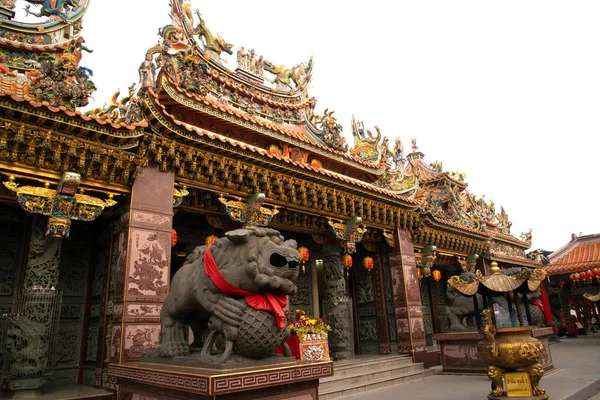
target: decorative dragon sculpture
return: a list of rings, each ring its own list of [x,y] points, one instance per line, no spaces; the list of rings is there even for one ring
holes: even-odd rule
[[[211,50],[219,56],[223,51],[229,54],[233,54],[232,47],[233,49],[233,44],[227,42],[218,34],[213,34],[210,29],[206,27],[205,21],[197,9],[195,12],[199,20],[198,25],[193,29],[193,34],[199,36],[199,38],[204,39],[206,49]]]
[[[30,14],[39,17],[47,16],[48,17],[55,16],[59,17],[65,21],[68,21],[68,17],[67,13],[70,9],[75,8],[80,6],[78,0],[25,0],[28,2],[37,5],[42,5],[39,13],[34,12],[30,10],[31,4],[26,5],[25,9],[26,15]]]
[[[329,146],[336,150],[343,152],[348,152],[348,147],[345,138],[341,135],[343,128],[337,121],[337,119],[333,116],[334,112],[327,109],[321,115],[317,115],[311,112],[309,117],[309,121],[313,126],[322,131],[321,139]]]
[[[379,143],[381,141],[382,135],[378,126],[374,126],[377,133],[376,137],[369,130],[365,130],[363,121],[356,120],[353,114],[352,119],[352,132],[354,139],[355,146],[348,151],[353,155],[357,156],[362,159],[368,161],[377,161],[381,154]]]
[[[269,72],[275,75],[274,83],[276,84],[278,89],[281,89],[287,87],[291,89],[298,88],[304,88],[310,80],[312,71],[313,62],[311,58],[307,64],[301,63],[291,68],[287,68],[283,65],[276,66],[272,63],[266,60],[264,63],[264,69]],[[293,82],[295,86],[291,86]]]

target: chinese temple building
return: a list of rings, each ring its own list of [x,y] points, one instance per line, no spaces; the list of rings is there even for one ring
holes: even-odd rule
[[[551,263],[544,268],[550,277],[551,285],[551,296],[555,298],[560,306],[552,309],[559,327],[566,329],[567,334],[574,335],[598,328],[592,323],[600,321],[599,315],[600,311],[598,300],[600,300],[600,234],[580,236],[573,234],[569,242],[548,256]]]
[[[161,305],[169,291],[170,279],[194,248],[251,219],[278,230],[307,249],[303,274],[297,279],[298,293],[290,299],[290,307],[327,320],[331,324],[330,351],[336,361],[358,354],[408,354],[416,361],[437,364],[440,357],[434,334],[477,331],[473,302],[448,288],[447,279],[464,271],[488,273],[491,262],[497,262],[507,275],[515,267],[539,268],[541,263],[524,256],[531,243],[531,231],[515,238],[511,233],[511,223],[504,209],[470,193],[463,173],[445,171],[441,162],[427,163],[414,138],[410,147],[353,117],[352,124],[353,145],[348,144],[331,108],[317,113],[316,99],[307,92],[313,71],[312,59],[286,68],[274,55],[260,56],[230,43],[209,28],[208,22],[181,0],[170,0],[170,23],[160,29],[159,43],[148,50],[139,68],[139,80],[124,94],[117,92],[105,106],[82,112],[95,88],[90,70],[86,68],[81,22],[90,0],[38,1],[43,22],[14,22],[14,0],[0,0],[0,172],[3,184],[0,190],[0,308],[5,316],[3,334],[31,335],[36,325],[52,327],[52,334],[37,337],[37,350],[13,356],[2,368],[9,390],[76,383],[114,389],[107,370],[111,364],[134,361],[159,343]],[[23,343],[0,343],[5,355],[33,344],[33,338]],[[49,304],[33,311],[30,297],[41,296]],[[227,56],[237,59],[237,67],[232,71],[222,61]]]

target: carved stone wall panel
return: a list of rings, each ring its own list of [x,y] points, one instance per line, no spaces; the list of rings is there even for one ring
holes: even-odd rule
[[[125,327],[123,350],[123,362],[125,362],[139,359],[139,358],[144,351],[151,350],[157,348],[159,344],[160,329],[160,325],[155,324],[151,325],[142,325],[132,324]]]
[[[171,237],[170,233],[130,228],[131,235],[129,245],[129,265],[127,281],[127,298],[131,301],[145,297],[154,297],[158,296],[164,299],[168,293],[168,288],[170,261]]]
[[[60,256],[59,289],[63,291],[63,298],[74,297],[83,298],[87,284],[87,275],[90,258],[91,243],[90,236],[79,230],[69,238],[61,241],[63,242]]]
[[[162,304],[127,304],[127,316],[131,317],[152,318],[160,318],[160,313],[162,308]]]
[[[32,226],[29,247],[28,259],[24,283],[24,287],[32,287],[36,286],[49,288],[50,287],[56,287],[58,283],[60,257],[62,244],[63,240],[54,240],[45,235],[46,227],[47,217],[39,216],[34,216]]]
[[[120,358],[121,354],[121,342],[122,330],[120,325],[113,325],[109,331],[111,335],[107,335],[107,342],[109,343],[109,347],[108,358],[111,363],[117,363],[121,362]]]
[[[295,282],[298,289],[296,294],[290,297],[290,303],[298,308],[312,311],[312,301],[311,282],[309,273],[308,272],[302,275],[297,278]]]
[[[10,220],[0,219],[0,313],[10,313],[12,304],[12,296],[15,292],[17,287],[19,271],[23,254],[23,250],[25,246],[27,227],[23,224]],[[11,207],[1,206],[0,208],[12,209]]]
[[[114,300],[117,301],[123,298],[124,292],[125,279],[127,268],[127,256],[129,247],[129,243],[127,235],[127,230],[124,230],[118,233],[118,239],[113,241],[113,258],[117,258],[110,263],[112,264],[111,271],[111,290],[114,294]]]
[[[66,323],[65,321],[61,321],[59,328],[56,349],[56,358],[57,364],[61,364],[61,367],[70,366],[77,366],[81,339],[81,323]]]
[[[419,284],[416,274],[416,265],[413,245],[410,232],[404,229],[398,229],[396,239],[397,247],[391,248],[389,259],[394,296],[395,315],[397,326],[399,353],[411,353],[426,350],[425,333]]]
[[[172,221],[172,215],[159,214],[154,212],[150,212],[135,210],[133,210],[131,214],[130,226],[135,227],[150,229],[157,228],[167,231],[171,229]]]
[[[95,323],[90,323],[87,334],[87,350],[86,354],[85,361],[93,362],[97,362],[98,343],[100,330],[100,326],[99,322],[93,322]]]

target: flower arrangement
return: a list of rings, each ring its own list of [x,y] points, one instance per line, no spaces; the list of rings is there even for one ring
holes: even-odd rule
[[[330,325],[321,318],[315,318],[307,317],[305,311],[298,309],[292,314],[286,311],[287,327],[290,332],[296,334],[302,338],[309,334],[319,335],[324,338],[327,338],[327,334],[331,329]]]

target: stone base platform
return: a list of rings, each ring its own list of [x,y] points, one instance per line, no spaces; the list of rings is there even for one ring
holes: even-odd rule
[[[0,393],[0,399],[21,399],[44,400],[113,400],[113,393],[104,390],[82,385],[71,385],[69,386],[54,388],[44,388],[39,390],[12,392]]]
[[[477,343],[485,338],[481,332],[454,332],[450,333],[435,334],[433,338],[440,344],[442,363],[444,373],[464,373],[487,374],[487,363],[480,358],[477,349]],[[539,340],[543,344],[545,352],[540,362],[546,372],[554,368],[551,355],[550,348],[549,337],[554,334],[553,330],[549,327],[532,329],[531,335]]]
[[[329,361],[309,363],[299,361],[292,364],[288,363],[280,365],[248,368],[212,369],[164,364],[155,364],[138,362],[109,365],[108,374],[110,379],[117,383],[118,391],[118,400],[155,400],[178,399],[258,400],[277,400],[281,399],[298,400],[313,400],[318,399],[319,378],[333,376],[333,363]]]

